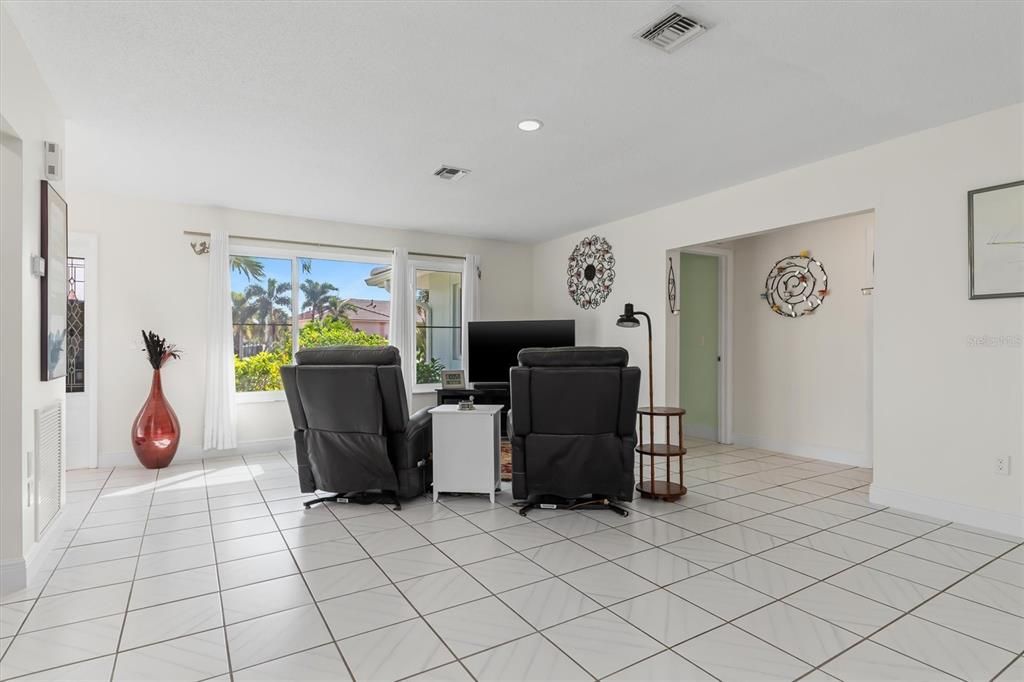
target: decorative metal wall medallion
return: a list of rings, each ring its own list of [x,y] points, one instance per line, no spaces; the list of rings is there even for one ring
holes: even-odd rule
[[[594,309],[601,305],[610,293],[615,277],[615,261],[610,244],[606,239],[595,235],[584,239],[576,245],[568,259],[567,278],[567,285],[569,296],[582,309]]]
[[[812,313],[818,308],[828,294],[827,275],[821,263],[813,258],[806,251],[798,255],[790,256],[778,261],[768,274],[765,283],[765,291],[762,295],[774,312],[780,315],[793,318]]]
[[[673,263],[673,259],[670,255],[669,259],[667,281],[667,296],[670,312],[673,315],[680,313],[677,304],[677,286]]]

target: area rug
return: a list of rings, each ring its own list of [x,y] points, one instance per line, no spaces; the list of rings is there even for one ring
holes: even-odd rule
[[[510,442],[502,438],[500,446],[500,479],[507,482],[512,480],[512,455]]]

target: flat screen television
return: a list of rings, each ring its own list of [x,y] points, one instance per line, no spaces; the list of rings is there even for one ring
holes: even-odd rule
[[[535,320],[531,321],[472,321],[468,323],[469,369],[468,380],[475,383],[509,382],[509,369],[518,365],[517,355],[521,349],[532,347],[558,347],[575,345],[575,320]]]

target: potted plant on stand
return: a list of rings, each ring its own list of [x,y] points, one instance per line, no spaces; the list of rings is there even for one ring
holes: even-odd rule
[[[172,345],[167,344],[165,339],[152,332],[143,330],[142,334],[145,346],[144,350],[153,369],[151,388],[147,399],[132,425],[132,444],[134,452],[142,465],[150,469],[167,467],[175,455],[180,438],[180,426],[176,415],[163,394],[160,370],[169,359],[180,359],[181,352]]]

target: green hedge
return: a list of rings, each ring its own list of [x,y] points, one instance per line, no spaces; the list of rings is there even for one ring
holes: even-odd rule
[[[243,359],[235,357],[236,392],[252,392],[278,390],[283,389],[279,371],[280,367],[291,363],[290,343],[288,348],[283,348],[262,352]],[[312,321],[299,330],[299,347],[304,348],[341,345],[383,346],[388,344],[388,340],[382,336],[354,330],[348,319],[328,316],[320,320]]]
[[[244,358],[235,357],[236,392],[252,392],[283,390],[279,368],[292,362],[291,348],[281,348],[267,351]],[[388,340],[382,336],[354,330],[347,318],[328,317],[314,321],[301,328],[299,335],[299,347],[304,348],[341,345],[381,346],[388,345]],[[416,381],[421,384],[440,382],[440,372],[446,367],[436,359],[417,358],[416,369]]]
[[[291,360],[291,353],[283,351],[265,351],[243,359],[235,357],[235,371],[236,391],[243,392],[283,390],[279,369],[283,365],[289,364]]]
[[[349,319],[328,316],[320,320],[311,322],[300,329],[299,336],[299,347],[303,348],[342,345],[378,346],[388,345],[388,340],[382,336],[352,329]]]

